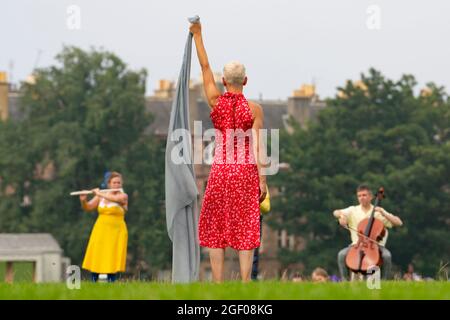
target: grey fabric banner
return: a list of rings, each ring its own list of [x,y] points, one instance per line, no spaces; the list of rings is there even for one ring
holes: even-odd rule
[[[200,250],[198,239],[198,215],[197,200],[198,192],[193,165],[193,159],[189,117],[189,82],[190,74],[192,41],[193,35],[189,33],[185,48],[182,65],[172,106],[166,147],[165,170],[165,196],[167,231],[173,245],[172,272],[172,283],[181,283],[197,281],[199,276]],[[199,22],[199,17],[188,18],[191,23]]]

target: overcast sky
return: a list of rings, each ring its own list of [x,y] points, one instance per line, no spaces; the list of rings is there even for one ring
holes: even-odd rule
[[[145,68],[148,72],[147,91],[150,95],[156,87],[159,79],[177,80],[189,24],[186,17],[198,14],[202,20],[205,44],[213,70],[220,71],[225,63],[237,59],[246,65],[249,81],[245,90],[248,98],[257,98],[261,93],[265,99],[285,99],[303,83],[309,83],[314,80],[320,97],[334,96],[337,86],[342,86],[347,79],[356,79],[371,67],[379,68],[388,78],[397,79],[404,73],[414,74],[420,85],[433,81],[450,91],[450,2],[441,0],[378,0],[373,1],[361,0],[229,0],[225,1],[205,0],[184,1],[180,0],[129,0],[125,1],[99,0],[1,0],[0,11],[1,44],[0,49],[0,70],[12,72],[14,82],[23,81],[35,66],[44,67],[55,63],[54,56],[61,51],[63,45],[75,45],[87,50],[92,46],[114,52],[133,69]],[[194,50],[191,77],[199,78],[200,70]],[[68,11],[72,4],[79,8],[79,19],[76,11]]]

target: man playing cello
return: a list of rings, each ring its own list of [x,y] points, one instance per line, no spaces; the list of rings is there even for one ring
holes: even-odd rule
[[[356,193],[359,204],[358,206],[351,206],[345,209],[336,210],[332,213],[339,221],[342,226],[349,229],[351,237],[352,243],[351,245],[341,250],[338,254],[338,265],[340,274],[343,280],[347,280],[348,271],[345,260],[350,248],[358,242],[358,235],[357,231],[358,225],[362,220],[370,216],[374,207],[371,202],[373,198],[373,194],[367,185],[361,185],[357,187]],[[375,218],[381,220],[385,227],[390,228],[394,226],[400,226],[403,224],[400,218],[388,212],[381,207],[375,207]],[[386,234],[378,243],[380,248],[383,261],[383,279],[388,279],[392,263],[391,253],[389,251],[385,246],[387,240],[388,234],[386,229]]]

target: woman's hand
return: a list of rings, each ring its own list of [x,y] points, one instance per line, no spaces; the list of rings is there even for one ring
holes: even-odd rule
[[[94,194],[96,196],[101,196],[100,189],[99,188],[95,188],[91,190]]]
[[[200,34],[201,34],[201,26],[200,22],[196,23],[192,23],[189,29],[189,30],[193,35]]]
[[[266,180],[260,178],[259,187],[260,193],[259,191],[260,198],[259,196],[259,201],[260,203],[264,201],[267,194],[267,189]]]
[[[87,195],[83,194],[85,195],[80,195],[79,197],[81,202],[86,202],[87,200]]]

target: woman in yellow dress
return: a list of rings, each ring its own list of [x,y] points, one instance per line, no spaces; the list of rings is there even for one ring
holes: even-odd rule
[[[89,202],[86,195],[80,195],[80,199],[83,210],[90,211],[98,210],[98,217],[94,225],[89,241],[83,263],[82,268],[90,271],[92,276],[92,281],[97,282],[99,274],[107,274],[109,283],[116,281],[116,274],[125,271],[127,249],[128,233],[124,217],[128,207],[128,195],[120,191],[106,192],[101,192],[99,188],[91,190],[95,195]],[[107,178],[107,187],[110,189],[118,189],[122,188],[122,175],[116,172],[111,172]]]

